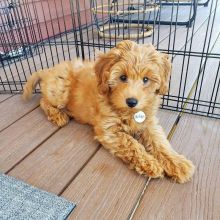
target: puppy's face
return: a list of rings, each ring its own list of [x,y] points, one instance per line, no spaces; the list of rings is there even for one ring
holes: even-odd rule
[[[121,42],[114,48],[107,53],[100,56],[95,66],[95,71],[97,76],[99,89],[100,93],[107,96],[113,107],[121,111],[130,111],[134,112],[143,109],[152,107],[153,101],[158,94],[164,94],[167,92],[171,66],[170,62],[167,55],[160,53],[154,49],[153,45],[139,45],[131,41],[126,40]]]

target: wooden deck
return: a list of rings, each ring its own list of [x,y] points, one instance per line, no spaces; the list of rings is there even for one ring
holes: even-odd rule
[[[77,207],[68,219],[126,219],[130,218],[137,219],[194,219],[209,219],[216,220],[220,218],[220,125],[220,121],[186,114],[183,115],[172,137],[171,142],[174,148],[185,155],[196,164],[196,172],[192,181],[183,185],[177,184],[167,179],[155,180],[150,180],[138,175],[133,171],[129,170],[121,161],[111,155],[94,140],[92,130],[89,126],[81,125],[72,120],[66,127],[59,129],[48,121],[39,107],[39,96],[35,95],[33,101],[23,104],[20,95],[0,95],[0,170],[5,173],[15,177],[37,187],[64,197],[76,203]],[[158,115],[161,123],[168,135],[177,117],[177,113],[168,111],[160,110]],[[143,196],[139,203],[142,192]]]

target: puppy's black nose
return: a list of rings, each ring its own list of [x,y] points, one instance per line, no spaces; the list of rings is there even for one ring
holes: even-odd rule
[[[127,98],[126,101],[127,105],[132,108],[136,106],[138,102],[137,99],[133,98]]]

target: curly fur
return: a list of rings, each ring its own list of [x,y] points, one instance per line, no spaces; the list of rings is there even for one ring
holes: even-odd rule
[[[48,119],[59,126],[63,126],[68,123],[70,116],[81,123],[86,123],[92,125],[94,129],[96,139],[108,150],[114,155],[120,158],[132,168],[140,174],[144,174],[153,178],[161,177],[165,174],[180,183],[186,182],[192,177],[194,170],[194,165],[183,156],[175,152],[172,148],[156,118],[156,114],[160,101],[160,95],[167,93],[171,69],[171,63],[167,54],[160,53],[151,45],[139,45],[131,41],[126,40],[117,44],[117,46],[105,54],[101,54],[95,63],[91,62],[84,62],[80,60],[75,60],[61,63],[52,68],[47,70],[43,70],[33,74],[25,86],[23,95],[24,99],[30,98],[33,89],[40,80],[42,95],[40,106],[48,117]],[[143,123],[137,123],[134,119],[134,114],[141,109],[147,117]],[[138,99],[138,104],[132,108],[128,107],[125,100],[132,97]],[[127,75],[127,81],[123,83],[120,79],[121,75]],[[148,78],[147,83],[143,84],[143,76]]]

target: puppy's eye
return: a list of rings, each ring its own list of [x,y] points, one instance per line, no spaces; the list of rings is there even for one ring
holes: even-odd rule
[[[127,80],[127,76],[126,75],[122,75],[121,74],[120,79],[122,82],[126,82]]]
[[[143,81],[145,85],[148,81],[148,78],[146,77],[145,78],[144,76]]]

